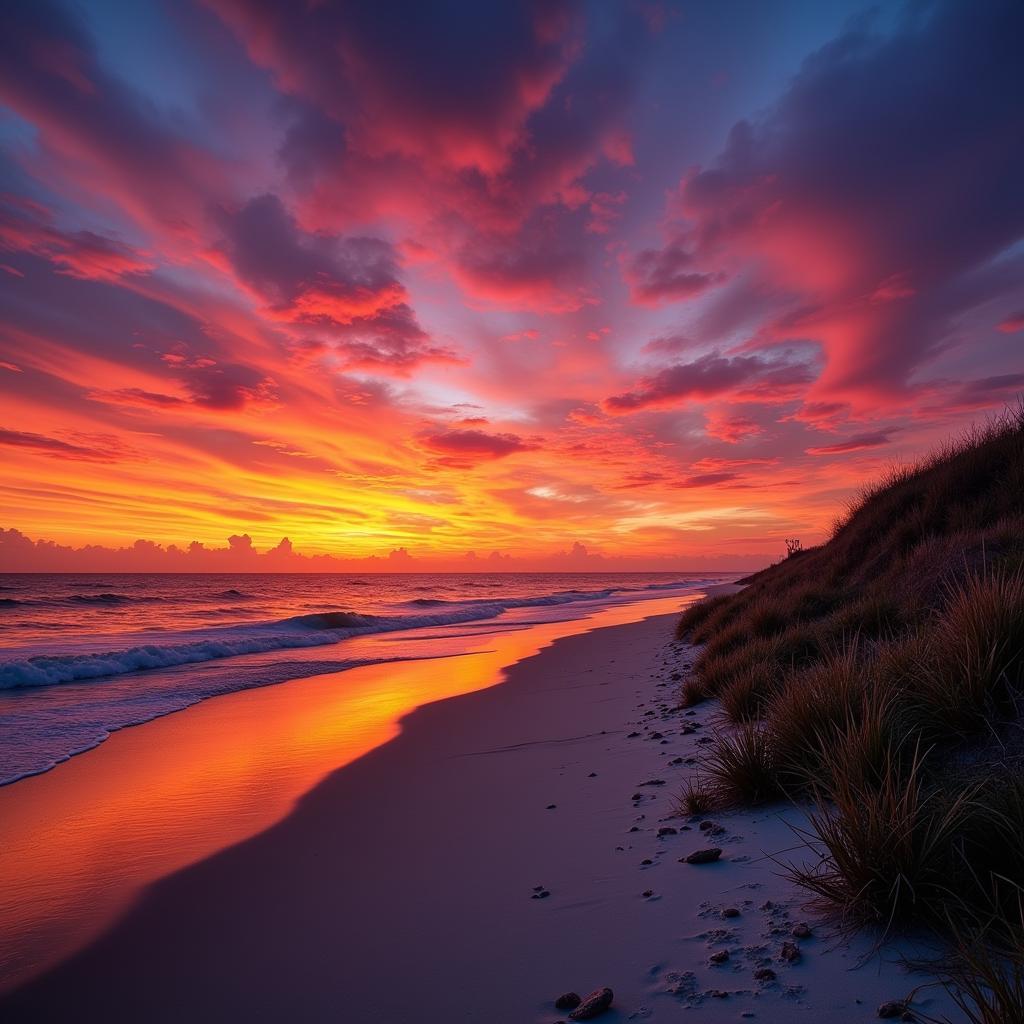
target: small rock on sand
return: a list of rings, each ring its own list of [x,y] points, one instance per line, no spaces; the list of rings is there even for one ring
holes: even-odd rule
[[[709,960],[712,964],[724,964],[729,960],[730,956],[729,952],[723,949],[715,952],[710,955]]]
[[[676,828],[669,826],[659,827],[657,834],[659,837],[664,836],[674,835],[678,834],[678,830]]]
[[[556,999],[554,1004],[555,1008],[560,1010],[567,1009],[574,1009],[581,1004],[582,999],[576,992],[567,992]]]
[[[734,907],[729,907],[722,910],[722,918],[735,918],[740,916],[740,911]]]
[[[609,987],[604,987],[593,992],[586,997],[580,1005],[569,1014],[570,1021],[588,1020],[596,1017],[603,1013],[611,1006],[613,999],[613,992]]]
[[[795,938],[802,939],[807,939],[811,937],[812,933],[810,928],[806,923],[800,922],[792,930],[792,934]]]
[[[802,957],[800,950],[796,944],[791,942],[786,942],[782,944],[781,955],[782,959],[790,963],[796,963],[800,961]]]
[[[774,981],[776,978],[776,973],[771,968],[763,967],[765,968],[760,968],[754,972],[754,976],[755,980],[767,982]]]
[[[907,1005],[904,1001],[895,1000],[883,1003],[878,1007],[877,1014],[879,1018],[893,1018],[902,1016],[907,1011]]]
[[[722,853],[722,848],[708,848],[694,851],[682,859],[687,863],[696,865],[710,863],[718,860]]]

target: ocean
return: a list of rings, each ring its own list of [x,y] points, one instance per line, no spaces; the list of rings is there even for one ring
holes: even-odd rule
[[[609,605],[684,594],[732,575],[703,573],[270,574],[0,574],[0,786],[36,774],[102,742],[113,731],[181,710],[216,695],[389,660],[457,655],[466,638],[541,622],[581,618]]]

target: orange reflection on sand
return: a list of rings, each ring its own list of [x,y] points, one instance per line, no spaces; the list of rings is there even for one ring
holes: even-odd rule
[[[187,710],[116,734],[100,747],[49,772],[0,789],[0,881],[0,989],[13,986],[70,954],[101,932],[147,884],[259,832],[283,818],[297,799],[331,772],[386,742],[398,732],[401,717],[420,705],[481,689],[500,681],[502,669],[536,653],[558,637],[679,609],[679,597],[635,603],[598,612],[588,620],[547,624],[516,631],[467,638],[462,656],[366,666],[215,698]]]

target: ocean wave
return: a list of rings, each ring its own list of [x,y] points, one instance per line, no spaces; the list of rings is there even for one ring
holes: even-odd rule
[[[361,614],[349,611],[326,611],[292,617],[283,621],[282,625],[289,625],[316,630],[334,630],[354,628],[369,628],[381,622],[397,620],[387,620],[377,616]]]
[[[20,599],[6,598],[0,599],[0,607],[28,606],[41,608],[48,607],[53,608],[85,605],[103,607],[109,607],[138,604],[164,603],[167,599],[156,595],[132,596],[111,592],[102,592],[91,594],[70,594],[57,597],[44,597],[29,599]]]
[[[423,608],[427,604],[440,610],[433,614],[427,613],[380,616],[345,610],[329,610],[300,615],[273,622],[214,627],[177,642],[143,643],[123,649],[81,654],[37,655],[0,661],[0,690],[39,687],[122,675],[126,673],[198,663],[256,653],[333,644],[358,635],[459,624],[495,618],[510,609],[552,606],[607,598],[627,588],[610,588],[597,591],[569,591],[550,595],[500,599],[469,599],[463,602],[415,599],[411,604]],[[681,581],[674,586],[692,587],[699,581]],[[673,585],[658,585],[642,589],[663,590]]]
[[[330,637],[319,640],[296,634],[292,636],[237,635],[220,639],[207,639],[167,645],[145,644],[121,650],[75,655],[42,655],[0,662],[0,690],[46,686],[121,675],[130,672],[198,663],[241,655],[334,642]]]

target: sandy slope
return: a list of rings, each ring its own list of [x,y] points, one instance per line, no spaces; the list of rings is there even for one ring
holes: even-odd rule
[[[921,983],[882,958],[855,969],[869,944],[834,948],[823,925],[799,910],[799,900],[765,855],[793,846],[793,834],[775,811],[715,816],[726,831],[713,841],[725,850],[720,863],[697,868],[678,859],[708,842],[695,823],[670,818],[673,792],[692,768],[669,762],[698,755],[711,712],[663,718],[657,708],[675,693],[664,661],[675,617],[660,617],[570,637],[509,669],[504,685],[423,707],[405,719],[401,735],[325,780],[280,825],[155,885],[137,908],[94,945],[0,1004],[1,1020],[507,1022],[556,1021],[555,996],[609,984],[616,992],[615,1008],[603,1020],[857,1021],[875,1019],[875,1007]],[[802,962],[784,965],[777,956],[794,923],[809,920],[815,936],[800,942]],[[940,993],[929,989],[918,998],[933,1015],[948,1007]],[[757,984],[752,970],[769,962],[779,980]],[[709,953],[726,948],[731,958],[723,966],[709,966]],[[679,735],[685,722],[704,724],[694,734]],[[533,900],[534,887],[545,886],[551,896]],[[727,905],[741,910],[737,918],[720,917]],[[681,830],[659,839],[664,825]]]

